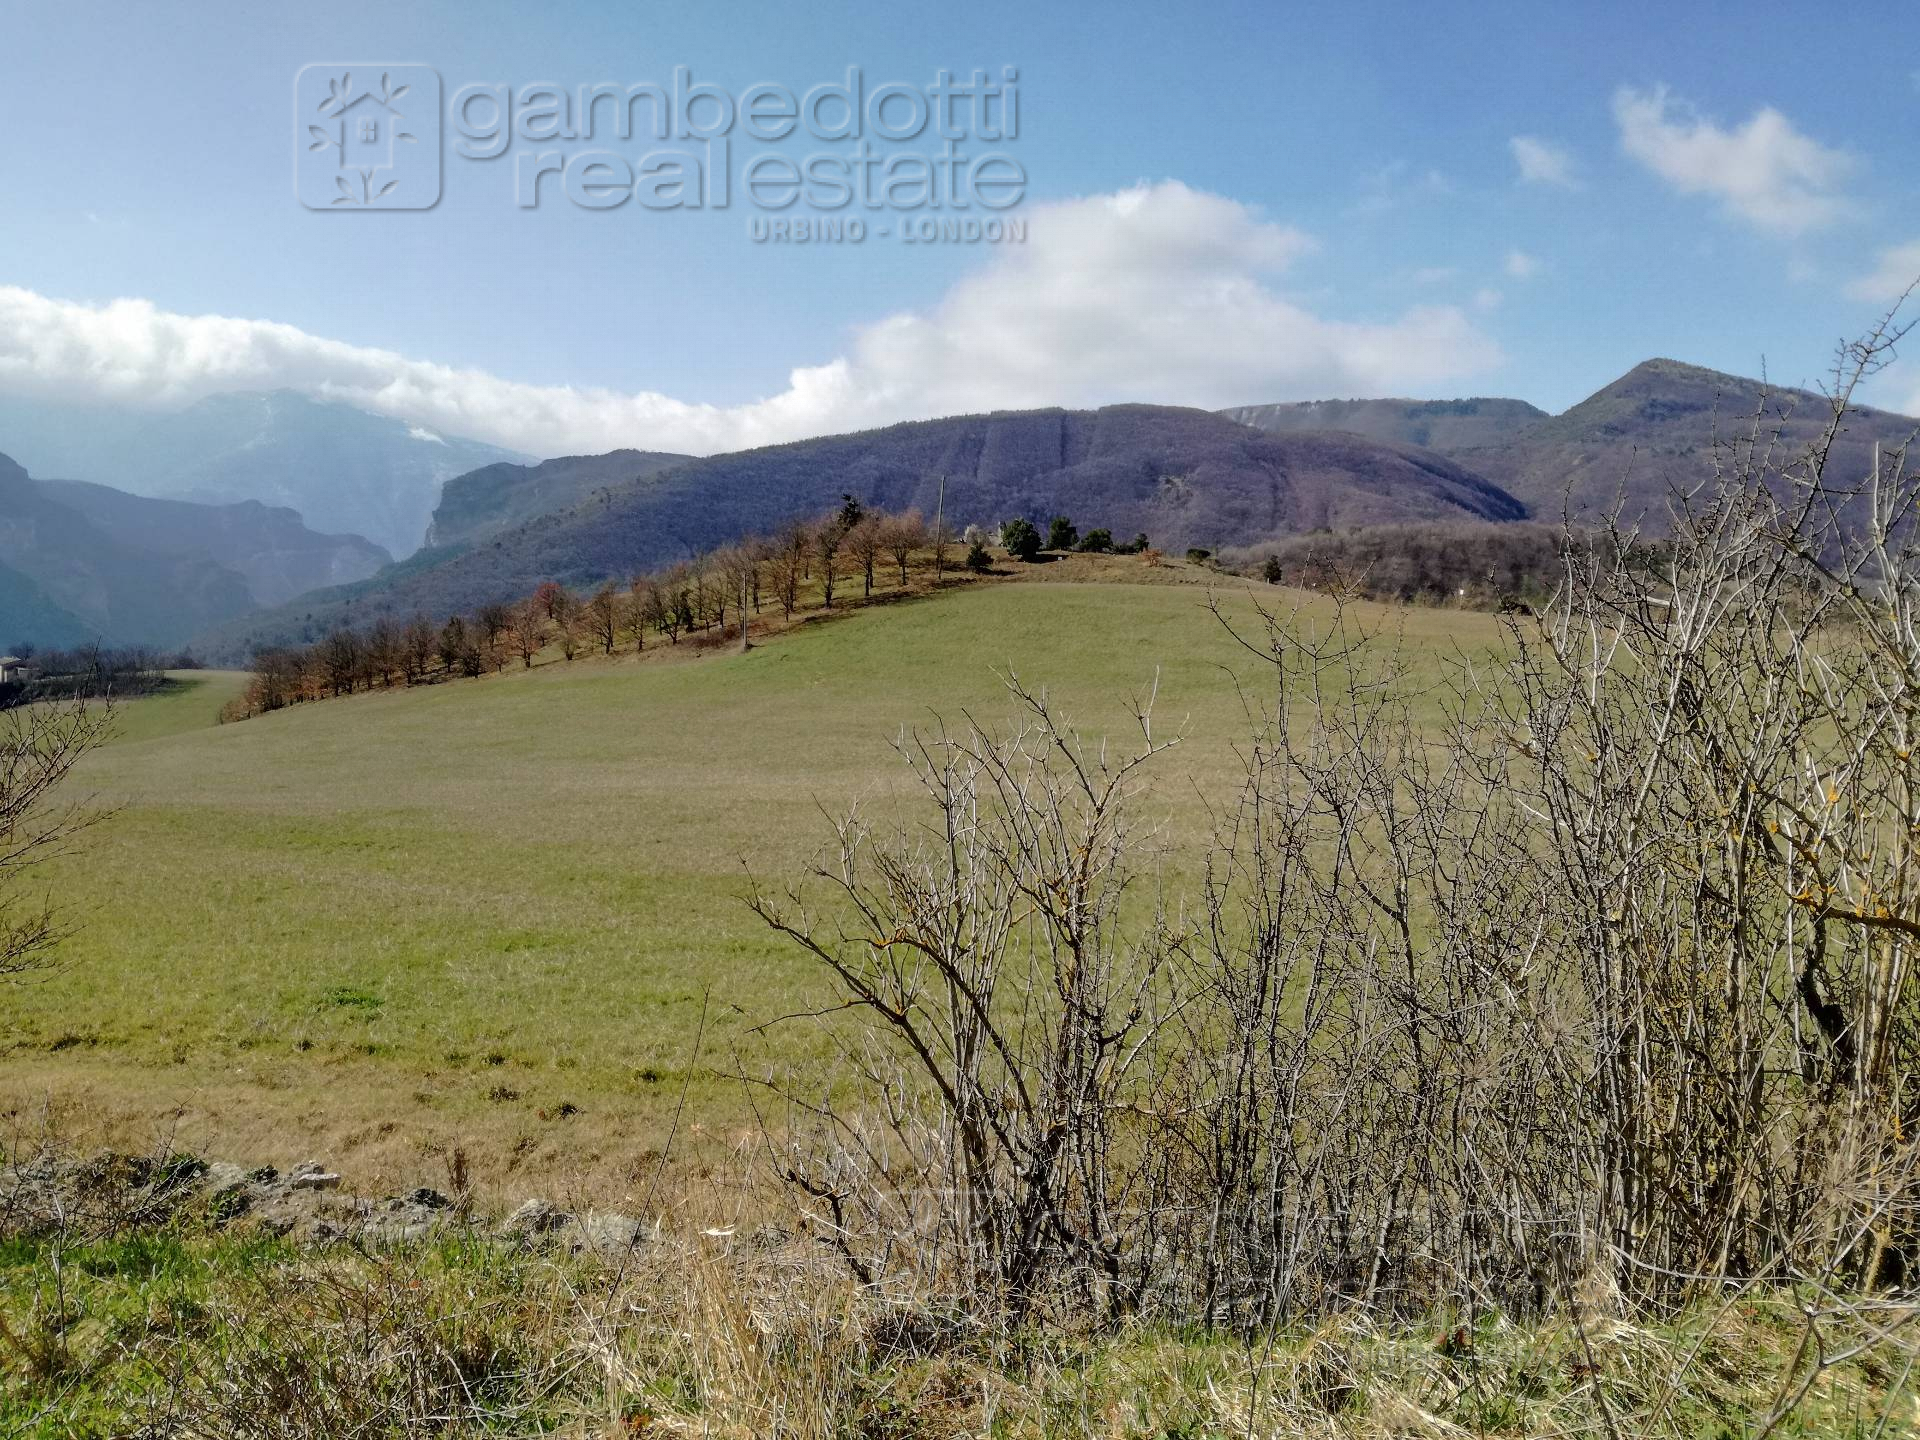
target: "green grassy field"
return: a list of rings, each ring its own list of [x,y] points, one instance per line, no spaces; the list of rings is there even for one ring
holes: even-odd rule
[[[126,709],[120,740],[88,761],[82,785],[116,808],[78,858],[44,874],[80,926],[55,977],[1,996],[0,1099],[20,1126],[52,1106],[64,1123],[127,1142],[167,1131],[199,1152],[279,1164],[320,1155],[370,1186],[438,1175],[443,1151],[464,1146],[482,1185],[512,1190],[523,1171],[616,1195],[651,1163],[691,1066],[688,1112],[698,1144],[745,1140],[747,1110],[724,1072],[749,1026],[820,996],[816,978],[745,911],[745,866],[778,881],[796,872],[851,800],[898,791],[903,773],[887,742],[935,715],[1001,720],[1011,713],[996,668],[1044,685],[1087,732],[1123,724],[1125,699],[1159,681],[1158,725],[1190,736],[1159,768],[1156,795],[1180,841],[1198,839],[1203,797],[1229,794],[1244,720],[1233,678],[1261,671],[1207,611],[1199,584],[994,583],[804,626],[751,652],[555,663],[487,679],[351,697],[217,727],[212,719],[239,681],[216,673]],[[1371,610],[1433,658],[1496,643],[1492,618],[1459,612]],[[702,1054],[691,1054],[704,996],[709,1016]],[[803,1025],[779,1032],[779,1045],[807,1046]]]
[[[206,728],[216,723],[222,707],[241,693],[249,677],[243,671],[169,671],[167,688],[162,692],[121,706],[111,743],[138,743]]]

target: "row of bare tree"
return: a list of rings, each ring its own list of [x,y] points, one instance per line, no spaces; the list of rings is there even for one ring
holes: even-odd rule
[[[438,623],[423,614],[404,622],[382,617],[362,628],[340,627],[312,646],[266,649],[255,656],[254,676],[238,709],[249,715],[323,697],[498,671],[516,658],[525,669],[552,646],[570,661],[583,651],[644,650],[649,634],[670,645],[688,636],[720,636],[743,625],[742,604],[751,616],[777,608],[787,622],[809,605],[831,610],[857,580],[864,598],[881,589],[910,587],[915,558],[928,551],[937,571],[952,540],[937,535],[916,510],[895,514],[869,509],[849,497],[840,508],[812,521],[796,521],[778,532],[691,557],[660,572],[635,576],[626,586],[604,585],[583,595],[550,580],[517,602],[489,604]]]
[[[1719,446],[1716,473],[1674,501],[1674,535],[1653,567],[1627,534],[1565,544],[1557,593],[1539,615],[1508,615],[1498,652],[1443,667],[1339,606],[1336,615],[1218,610],[1256,662],[1244,782],[1217,805],[1215,836],[1185,897],[1158,858],[1144,779],[1168,745],[1143,703],[1130,750],[1082,742],[1043,694],[1014,683],[1018,728],[918,734],[903,745],[933,815],[844,822],[811,881],[754,901],[763,918],[812,954],[831,983],[819,1013],[843,1041],[833,1075],[759,1071],[786,1106],[767,1115],[769,1141],[817,1227],[864,1283],[938,1293],[1010,1319],[1152,1315],[1246,1329],[1363,1306],[1406,1312],[1441,1305],[1588,1314],[1784,1286],[1805,1304],[1809,1376],[1835,1325],[1883,1339],[1915,1314],[1882,1296],[1911,1289],[1920,1255],[1920,560],[1920,474],[1891,452],[1867,475],[1833,475],[1827,459],[1858,382],[1885,358],[1885,329],[1848,354],[1821,442],[1795,457],[1777,453],[1778,414]]]

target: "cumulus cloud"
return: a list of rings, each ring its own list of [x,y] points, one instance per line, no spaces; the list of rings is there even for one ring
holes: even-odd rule
[[[1623,150],[1683,194],[1713,196],[1728,212],[1764,230],[1793,236],[1831,223],[1851,211],[1841,187],[1859,164],[1850,153],[1823,145],[1796,129],[1783,113],[1765,106],[1739,127],[1729,130],[1672,97],[1664,86],[1646,92],[1623,86],[1615,95],[1613,108]]]
[[[1518,281],[1525,281],[1534,277],[1541,269],[1541,263],[1536,257],[1517,249],[1508,252],[1503,262],[1503,269],[1507,276]]]
[[[1873,302],[1890,303],[1901,298],[1920,278],[1920,241],[1881,250],[1872,271],[1848,284],[1845,291],[1850,298]]]
[[[180,405],[218,391],[288,387],[357,405],[438,433],[467,435],[539,454],[594,452],[625,446],[712,453],[907,419],[990,409],[1146,400],[1207,406],[1332,394],[1388,394],[1444,385],[1500,364],[1500,350],[1458,306],[1418,306],[1384,319],[1341,320],[1314,313],[1275,284],[1314,244],[1308,236],[1227,199],[1168,182],[1034,208],[1026,245],[1006,244],[927,309],[897,313],[855,331],[843,355],[791,371],[784,391],[724,408],[649,392],[533,385],[322,337],[270,321],[168,313],[141,299],[85,305],[0,286],[0,388],[155,406]]]
[[[1570,152],[1563,147],[1535,137],[1522,135],[1510,138],[1509,147],[1518,168],[1520,181],[1574,189],[1576,185],[1574,160]]]

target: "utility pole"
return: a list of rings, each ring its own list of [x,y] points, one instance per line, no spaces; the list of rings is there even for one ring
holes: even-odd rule
[[[945,476],[943,472],[938,478],[938,489],[934,535],[935,579],[934,589],[937,591],[942,579],[945,546],[944,523],[944,500]]]

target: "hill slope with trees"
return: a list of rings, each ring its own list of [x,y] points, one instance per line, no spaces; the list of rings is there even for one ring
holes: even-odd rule
[[[1519,519],[1521,503],[1477,474],[1430,452],[1332,432],[1274,436],[1204,411],[1128,404],[1091,411],[1045,410],[956,417],[710,457],[601,491],[569,511],[540,517],[441,560],[430,551],[359,585],[316,594],[206,636],[213,653],[242,659],[259,645],[311,642],[338,624],[458,613],[529,593],[545,580],[581,587],[630,576],[832,508],[847,494],[876,509],[943,514],[951,532],[1021,516],[1042,523],[1061,513],[1121,536],[1144,533],[1165,550],[1253,543],[1316,529],[1430,519]]]
[[[446,548],[479,541],[544,514],[572,508],[603,488],[645,477],[693,460],[691,456],[668,452],[620,450],[603,455],[561,457],[530,465],[502,462],[462,474],[445,482],[427,534],[428,547]]]
[[[1832,413],[1824,396],[1665,359],[1650,359],[1570,409],[1502,442],[1453,451],[1458,462],[1488,476],[1525,502],[1535,517],[1547,521],[1596,518],[1620,502],[1624,519],[1657,531],[1667,529],[1669,495],[1711,482],[1716,457],[1730,459],[1729,447],[1754,434],[1755,417],[1764,414],[1763,435],[1779,428],[1785,452],[1797,452],[1812,443]],[[1849,413],[1835,443],[1828,471],[1837,479],[1866,475],[1876,441],[1890,447],[1903,443],[1920,425],[1914,418],[1859,406]]]
[[[1489,479],[1524,502],[1531,516],[1545,522],[1597,519],[1620,499],[1625,519],[1664,533],[1670,494],[1711,480],[1716,451],[1751,434],[1756,415],[1766,414],[1765,432],[1780,425],[1786,449],[1797,452],[1812,440],[1830,413],[1826,399],[1813,391],[1781,387],[1668,359],[1645,361],[1562,414],[1552,416],[1520,400],[1476,398],[1438,401],[1348,400],[1242,406],[1221,414],[1278,434],[1325,428],[1426,447]],[[1851,410],[1834,448],[1834,475],[1866,474],[1874,444],[1899,445],[1920,426],[1920,420],[1862,406]]]

